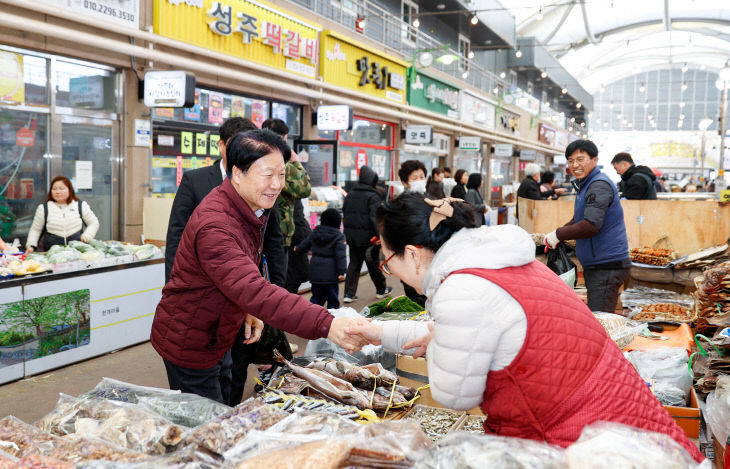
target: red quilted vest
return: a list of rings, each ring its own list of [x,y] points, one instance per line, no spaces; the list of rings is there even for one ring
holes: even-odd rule
[[[476,275],[496,284],[509,293],[521,306],[526,314],[527,326],[525,341],[514,361],[502,371],[489,371],[481,409],[489,416],[484,425],[486,433],[537,440],[565,447],[577,440],[584,426],[599,421],[611,421],[669,435],[689,451],[693,458],[699,462],[704,459],[696,447],[675,423],[590,311],[567,285],[542,263],[535,261],[527,265],[496,270],[482,269],[465,269],[451,273]]]

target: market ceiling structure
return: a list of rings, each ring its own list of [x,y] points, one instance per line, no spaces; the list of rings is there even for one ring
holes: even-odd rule
[[[697,68],[718,71],[727,65],[730,58],[730,1],[723,0],[502,0],[502,4],[515,16],[518,35],[533,36],[553,53],[560,62],[581,84],[590,93],[596,93],[600,87],[636,73],[669,68]]]

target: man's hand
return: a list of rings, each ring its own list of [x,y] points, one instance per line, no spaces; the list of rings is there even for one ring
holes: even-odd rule
[[[557,188],[556,190],[555,188],[555,193],[559,195],[564,195],[567,191],[567,189],[565,188]]]
[[[362,317],[344,317],[342,318],[334,318],[331,324],[328,336],[329,340],[342,347],[350,354],[360,350],[363,346],[369,344],[369,340],[358,331],[357,329],[370,321]],[[357,331],[350,335],[345,331],[350,330]]]
[[[554,230],[546,235],[544,239],[544,243],[546,247],[547,248],[551,249],[555,249],[556,247],[560,242],[556,234],[556,230]]]
[[[434,322],[428,322],[429,333],[421,337],[408,342],[402,346],[403,349],[409,349],[418,347],[416,351],[413,353],[413,357],[416,358],[423,356],[426,352],[428,346],[433,337]]]
[[[345,280],[345,276],[343,275],[338,275],[338,280],[341,281]]]
[[[251,344],[257,342],[261,337],[262,332],[264,325],[262,321],[251,315],[247,314],[245,319],[244,328],[244,332],[246,339],[243,343],[246,344]]]

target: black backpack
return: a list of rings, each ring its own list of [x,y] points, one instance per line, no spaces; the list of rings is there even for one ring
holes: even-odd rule
[[[40,245],[40,241],[46,233],[46,229],[48,214],[48,203],[47,201],[43,203],[44,215],[44,223],[42,232],[39,238],[38,244]],[[82,208],[82,201],[77,199],[78,206],[78,210],[82,223],[82,232],[86,225],[83,219]]]

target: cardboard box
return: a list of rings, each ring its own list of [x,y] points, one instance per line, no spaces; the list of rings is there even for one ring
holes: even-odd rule
[[[713,469],[730,469],[730,451],[727,451],[727,443],[724,445],[719,442],[716,437],[713,437],[714,448],[714,452]]]
[[[428,378],[428,374],[427,361],[423,358],[414,358],[408,355],[397,355],[396,371],[401,385],[415,388],[419,388],[429,383]],[[418,404],[441,408],[445,408],[432,398],[430,388],[420,390],[421,397],[415,402]],[[474,415],[485,415],[479,406],[466,412],[467,414]]]
[[[700,423],[700,410],[697,396],[693,387],[690,396],[690,407],[663,406],[670,414],[678,426],[682,428],[689,438],[696,439],[699,437]]]

